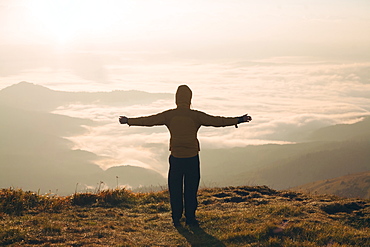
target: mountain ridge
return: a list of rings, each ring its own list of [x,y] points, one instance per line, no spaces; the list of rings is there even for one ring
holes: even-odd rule
[[[27,82],[21,82],[0,90],[0,104],[9,105],[17,108],[31,110],[45,111],[49,112],[55,109],[59,106],[72,103],[89,104],[97,103],[102,104],[116,104],[122,106],[137,104],[147,104],[160,99],[172,99],[174,94],[164,93],[151,93],[134,90],[123,91],[125,90],[116,90],[108,92],[70,92],[53,90],[43,86]]]

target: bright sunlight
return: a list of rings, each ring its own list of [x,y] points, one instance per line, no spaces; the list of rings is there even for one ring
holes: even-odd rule
[[[199,24],[205,21],[206,17],[198,10],[207,8],[209,12],[209,7],[203,3],[198,3],[192,0],[193,6],[191,8],[187,2],[169,1],[124,0],[35,0],[31,1],[24,1],[23,3],[31,16],[36,28],[41,36],[46,39],[59,44],[63,44],[77,40],[119,40],[132,41],[136,42],[137,39],[146,39],[156,37],[166,39],[177,35],[187,28],[190,32],[200,26]],[[216,9],[221,7],[216,4]]]
[[[83,36],[86,38],[102,35],[119,27],[122,31],[132,28],[133,18],[136,14],[132,5],[133,1],[114,1],[84,0],[36,0],[26,2],[31,15],[36,19],[43,35],[52,40],[58,43],[66,43]]]

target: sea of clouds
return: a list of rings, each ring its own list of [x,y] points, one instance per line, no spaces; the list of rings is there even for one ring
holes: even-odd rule
[[[109,74],[111,83],[105,85],[105,91],[119,89],[174,93],[179,84],[188,84],[193,91],[192,108],[214,115],[229,116],[238,116],[247,113],[253,117],[253,121],[238,127],[216,128],[202,127],[199,133],[201,149],[242,147],[248,145],[259,145],[269,143],[285,144],[309,140],[310,133],[318,128],[341,123],[353,123],[370,114],[370,63],[342,63],[319,60],[307,57],[280,57],[268,59],[249,61],[228,61],[208,63],[134,64],[115,66]],[[59,107],[55,113],[92,119],[100,124],[94,127],[86,126],[88,130],[84,135],[67,137],[75,143],[75,148],[91,151],[104,157],[99,161],[99,165],[104,168],[120,165],[135,165],[153,169],[163,174],[167,172],[168,146],[169,134],[165,127],[132,127],[118,124],[118,116],[123,115],[130,117],[144,116],[160,112],[175,107],[174,100],[160,100],[147,105],[115,106],[97,104],[91,105],[81,105],[75,104]]]
[[[49,66],[39,64],[33,68],[14,68],[13,73],[0,74],[1,87],[27,80],[56,90],[67,91],[92,91],[139,90],[153,93],[162,92],[174,94],[179,85],[187,83],[193,91],[192,108],[206,112],[212,115],[229,116],[238,116],[248,113],[254,118],[252,122],[240,125],[238,129],[233,127],[221,128],[202,127],[198,133],[202,149],[242,147],[248,145],[259,145],[269,143],[285,144],[309,140],[310,133],[319,128],[340,123],[351,123],[361,120],[362,116],[370,115],[370,63],[319,59],[314,57],[274,57],[266,59],[221,59],[204,59],[200,60],[182,59],[177,60],[167,54],[168,59],[154,59],[167,55],[158,53],[151,54],[126,53],[111,55],[109,62],[103,62],[98,59],[93,59],[95,55],[83,55],[79,61],[82,65],[74,66],[76,57],[65,57],[64,65],[59,66],[56,60]],[[119,165],[135,165],[153,169],[163,174],[167,171],[169,133],[165,127],[130,127],[118,124],[118,117],[122,115],[133,117],[149,115],[175,107],[174,99],[157,101],[150,104],[126,105],[103,105],[99,102],[90,105],[72,104],[59,107],[54,113],[91,119],[97,122],[97,126],[86,126],[87,132],[83,135],[66,137],[75,143],[75,148],[90,151],[103,157],[98,163],[104,169]],[[74,61],[69,67],[69,61]]]

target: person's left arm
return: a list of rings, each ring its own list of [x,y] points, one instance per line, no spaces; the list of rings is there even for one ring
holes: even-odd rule
[[[235,125],[245,122],[248,122],[252,120],[252,118],[246,114],[240,117],[230,117],[214,116],[201,112],[200,111],[199,116],[200,124],[204,126],[223,127]]]

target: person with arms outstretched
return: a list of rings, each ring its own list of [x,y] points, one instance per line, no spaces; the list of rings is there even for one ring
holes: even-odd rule
[[[170,166],[168,176],[168,183],[173,224],[179,227],[183,212],[185,206],[186,224],[195,226],[199,224],[196,218],[196,211],[198,204],[197,199],[197,195],[200,179],[200,165],[199,156],[200,146],[197,137],[197,132],[201,126],[208,126],[219,127],[232,126],[253,120],[248,114],[238,117],[228,117],[212,116],[200,111],[191,109],[192,90],[186,85],[182,85],[178,87],[176,94],[176,102],[177,108],[168,110],[154,115],[135,118],[129,118],[125,116],[121,116],[118,121],[122,124],[127,124],[130,126],[152,126],[165,125],[168,129],[170,133],[170,153],[169,162]]]

